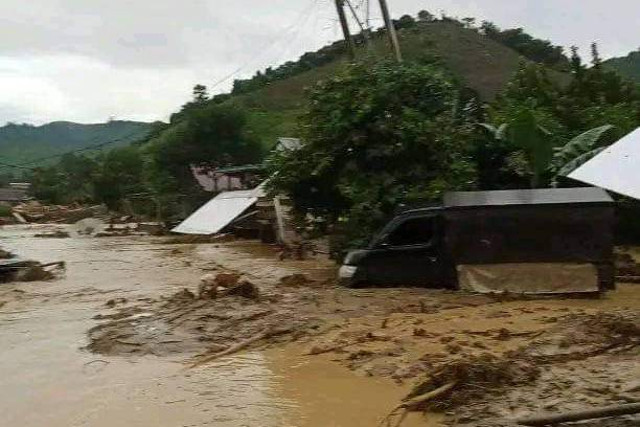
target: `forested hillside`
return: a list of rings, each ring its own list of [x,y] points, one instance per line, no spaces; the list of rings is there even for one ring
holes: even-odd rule
[[[625,57],[612,58],[606,61],[603,64],[606,68],[616,72],[623,77],[630,79],[640,84],[640,50],[629,53],[629,55]]]
[[[477,92],[484,101],[491,101],[503,89],[522,61],[543,63],[549,66],[551,79],[566,83],[569,79],[568,71],[569,61],[560,47],[528,35],[521,29],[500,30],[496,25],[486,22],[476,26],[474,21],[464,22],[445,17],[438,20],[422,11],[417,19],[407,16],[401,18],[396,24],[405,60],[412,62],[435,63],[448,69],[454,77],[467,87]],[[232,93],[213,97],[213,102],[232,102],[248,109],[249,126],[267,147],[279,136],[296,134],[296,119],[305,106],[305,90],[324,78],[332,76],[347,60],[343,42],[338,41],[317,51],[305,54],[297,61],[290,61],[277,68],[258,71],[253,78],[245,80],[236,80]],[[366,47],[363,34],[356,36],[358,60],[375,62],[391,56],[386,34],[382,29],[372,33],[370,46]]]
[[[235,81],[233,92],[210,97],[205,86],[195,85],[192,100],[171,116],[170,123],[155,125],[148,137],[131,147],[119,148],[94,157],[66,156],[56,165],[37,170],[33,176],[34,196],[61,204],[76,200],[105,203],[114,210],[131,205],[129,198],[134,197],[163,218],[181,218],[211,196],[198,186],[191,171],[193,166],[211,170],[266,161],[272,191],[288,195],[302,222],[311,214],[315,220],[304,228],[323,233],[333,230],[349,244],[365,241],[400,205],[436,201],[445,191],[456,190],[524,188],[564,185],[565,174],[640,124],[640,88],[604,67],[594,43],[589,62],[580,57],[585,54],[572,47],[570,57],[552,43],[532,37],[520,29],[502,30],[489,22],[478,24],[472,19],[437,18],[423,11],[415,18],[403,17],[397,21],[405,61],[401,65],[392,60],[385,32],[377,29],[366,43],[360,33],[355,60],[348,60],[341,41],[302,56],[298,61],[256,73],[251,79]],[[304,141],[299,150],[267,156],[278,136],[298,136]]]
[[[111,146],[126,145],[145,136],[151,128],[151,124],[147,123],[130,121],[111,121],[107,123],[95,124],[82,124],[70,122],[60,121],[38,126],[34,126],[26,124],[14,124],[10,123],[0,128],[0,162],[6,164],[21,164],[40,165],[39,159],[64,153],[73,150],[115,141]],[[3,167],[3,172],[9,169]]]

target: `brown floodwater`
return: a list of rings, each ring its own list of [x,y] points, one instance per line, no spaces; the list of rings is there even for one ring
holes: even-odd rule
[[[48,282],[0,284],[0,425],[29,427],[110,426],[307,426],[375,426],[407,392],[390,381],[361,377],[326,358],[304,356],[302,350],[293,346],[239,354],[192,370],[184,370],[186,356],[156,357],[116,357],[98,356],[85,350],[87,330],[99,323],[93,316],[110,311],[104,304],[111,298],[126,298],[130,303],[143,298],[155,298],[175,292],[185,286],[194,287],[203,272],[199,267],[220,257],[237,262],[239,267],[253,264],[256,275],[261,273],[252,260],[214,245],[163,245],[155,238],[141,237],[45,239],[32,237],[35,233],[50,230],[51,226],[19,226],[0,229],[0,245],[25,257],[45,262],[64,260],[68,264],[64,277]],[[438,422],[416,415],[406,421],[405,426],[435,426]]]

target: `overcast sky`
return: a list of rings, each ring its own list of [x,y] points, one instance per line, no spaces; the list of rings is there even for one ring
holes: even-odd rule
[[[201,83],[213,88],[214,93],[229,90],[234,77],[248,77],[257,70],[297,58],[306,51],[314,50],[340,36],[333,0],[0,0],[0,124],[10,121],[39,124],[56,120],[68,120],[82,122],[101,122],[109,119],[164,120],[189,98],[192,85]],[[461,17],[472,16],[480,20],[491,20],[503,28],[522,26],[533,35],[564,46],[579,45],[586,57],[590,42],[598,41],[602,57],[625,55],[640,46],[640,0],[388,0],[394,18],[406,13],[415,15],[421,9]],[[376,0],[371,0],[374,26],[381,24]]]

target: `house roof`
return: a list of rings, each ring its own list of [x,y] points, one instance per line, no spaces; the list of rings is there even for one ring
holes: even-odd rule
[[[540,189],[512,190],[490,191],[456,192],[447,193],[444,198],[444,206],[456,208],[490,206],[546,205],[569,204],[612,204],[613,200],[607,192],[599,188],[593,187],[586,187],[584,188]]]
[[[296,150],[300,148],[302,144],[301,140],[298,138],[294,138],[280,137],[277,141],[275,148],[276,151],[288,150],[292,151]]]
[[[21,201],[26,200],[26,191],[22,189],[0,188],[0,201],[11,202],[17,202]]]
[[[264,170],[264,166],[260,164],[249,164],[247,165],[233,166],[215,169],[214,172],[216,173],[225,174],[238,173],[256,171]]]
[[[640,173],[638,169],[640,162],[640,127],[610,146],[570,174],[569,178],[607,189],[611,191],[640,200]]]
[[[230,224],[257,201],[261,197],[265,194],[264,188],[265,182],[252,190],[232,191],[222,192],[202,206],[180,224],[170,231],[177,233],[186,234],[209,235],[218,233]]]

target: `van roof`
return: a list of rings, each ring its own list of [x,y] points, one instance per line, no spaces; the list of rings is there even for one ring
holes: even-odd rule
[[[595,187],[586,187],[582,188],[542,189],[510,190],[488,191],[454,192],[447,193],[444,197],[444,207],[449,208],[458,208],[492,206],[550,205],[590,204],[607,205],[613,204],[613,199],[605,190]]]

